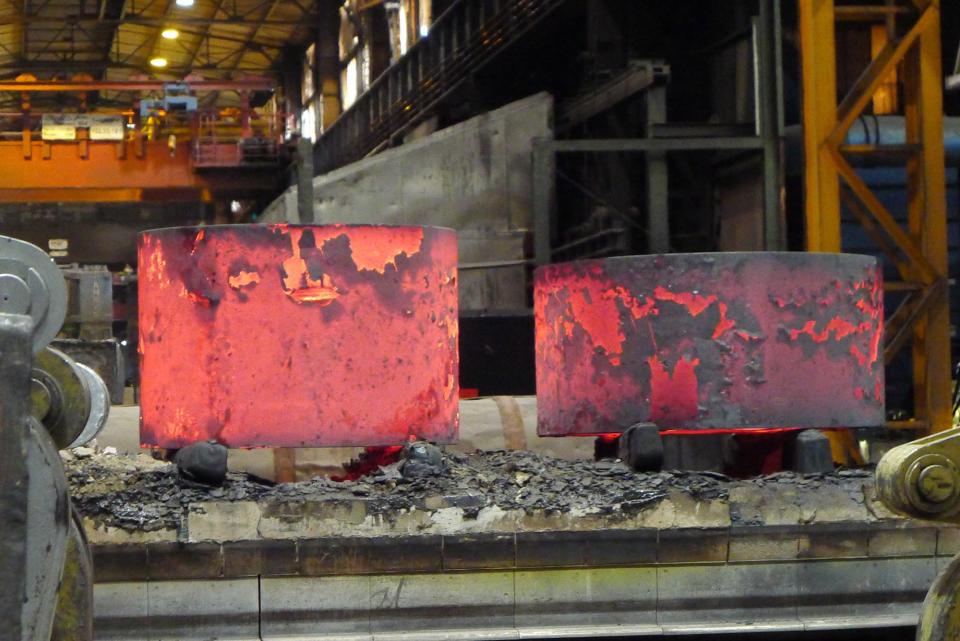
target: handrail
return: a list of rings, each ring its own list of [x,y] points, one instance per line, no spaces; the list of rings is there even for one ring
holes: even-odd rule
[[[418,41],[395,63],[380,75],[371,85],[322,135],[315,146],[315,170],[324,173],[359,159],[388,145],[392,140],[423,120],[431,109],[463,83],[471,72],[478,70],[562,4],[566,0],[458,0],[437,18],[426,37]]]

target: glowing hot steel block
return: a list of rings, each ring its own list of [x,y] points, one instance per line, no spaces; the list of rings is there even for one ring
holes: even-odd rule
[[[144,232],[139,243],[139,309],[141,368],[141,441],[170,448],[212,438],[228,446],[350,446],[399,444],[414,436],[444,443],[456,440],[458,391],[456,235],[452,230],[424,227],[260,225],[231,225],[200,228],[175,228]]]
[[[545,436],[620,432],[636,422],[652,422],[665,429],[727,429],[773,427],[846,427],[878,425],[884,421],[884,373],[881,342],[883,318],[881,278],[875,258],[854,255],[797,253],[719,253],[634,256],[549,265],[538,269],[535,278],[536,357],[539,433]]]

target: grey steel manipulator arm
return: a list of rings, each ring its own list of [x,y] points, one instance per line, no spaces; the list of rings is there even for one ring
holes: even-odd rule
[[[90,639],[92,632],[92,584],[88,550],[71,512],[68,488],[58,449],[77,446],[94,438],[105,422],[110,404],[105,385],[94,372],[47,346],[62,326],[67,302],[66,288],[60,270],[42,250],[28,243],[0,235],[0,525],[0,641],[48,641],[52,638]],[[65,566],[71,567],[71,586],[61,586]],[[64,604],[60,590],[82,596]],[[58,616],[58,600],[61,615],[69,608],[70,616]]]

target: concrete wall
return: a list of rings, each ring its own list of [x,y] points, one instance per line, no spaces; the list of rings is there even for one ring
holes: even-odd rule
[[[550,94],[540,93],[314,179],[314,214],[316,223],[367,223],[443,225],[457,230],[460,237],[460,274],[461,308],[474,310],[483,309],[515,310],[527,307],[527,268],[523,265],[495,268],[476,265],[525,259],[525,239],[532,229],[532,145],[534,138],[551,136],[553,104]],[[261,219],[266,222],[299,222],[294,186],[266,208]]]

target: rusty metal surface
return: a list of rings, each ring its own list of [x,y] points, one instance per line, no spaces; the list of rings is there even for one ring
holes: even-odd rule
[[[329,446],[398,444],[413,436],[446,443],[457,437],[457,237],[452,230],[428,227],[280,225],[175,228],[145,232],[139,242],[139,313],[141,368],[141,440],[147,444],[176,447],[211,438],[229,446]]]
[[[665,429],[727,429],[783,427],[846,427],[880,425],[884,418],[884,376],[881,347],[883,318],[882,285],[876,259],[858,255],[761,252],[635,256],[549,265],[538,269],[535,276],[535,313],[539,434],[547,436],[620,432],[636,422],[652,422]]]

